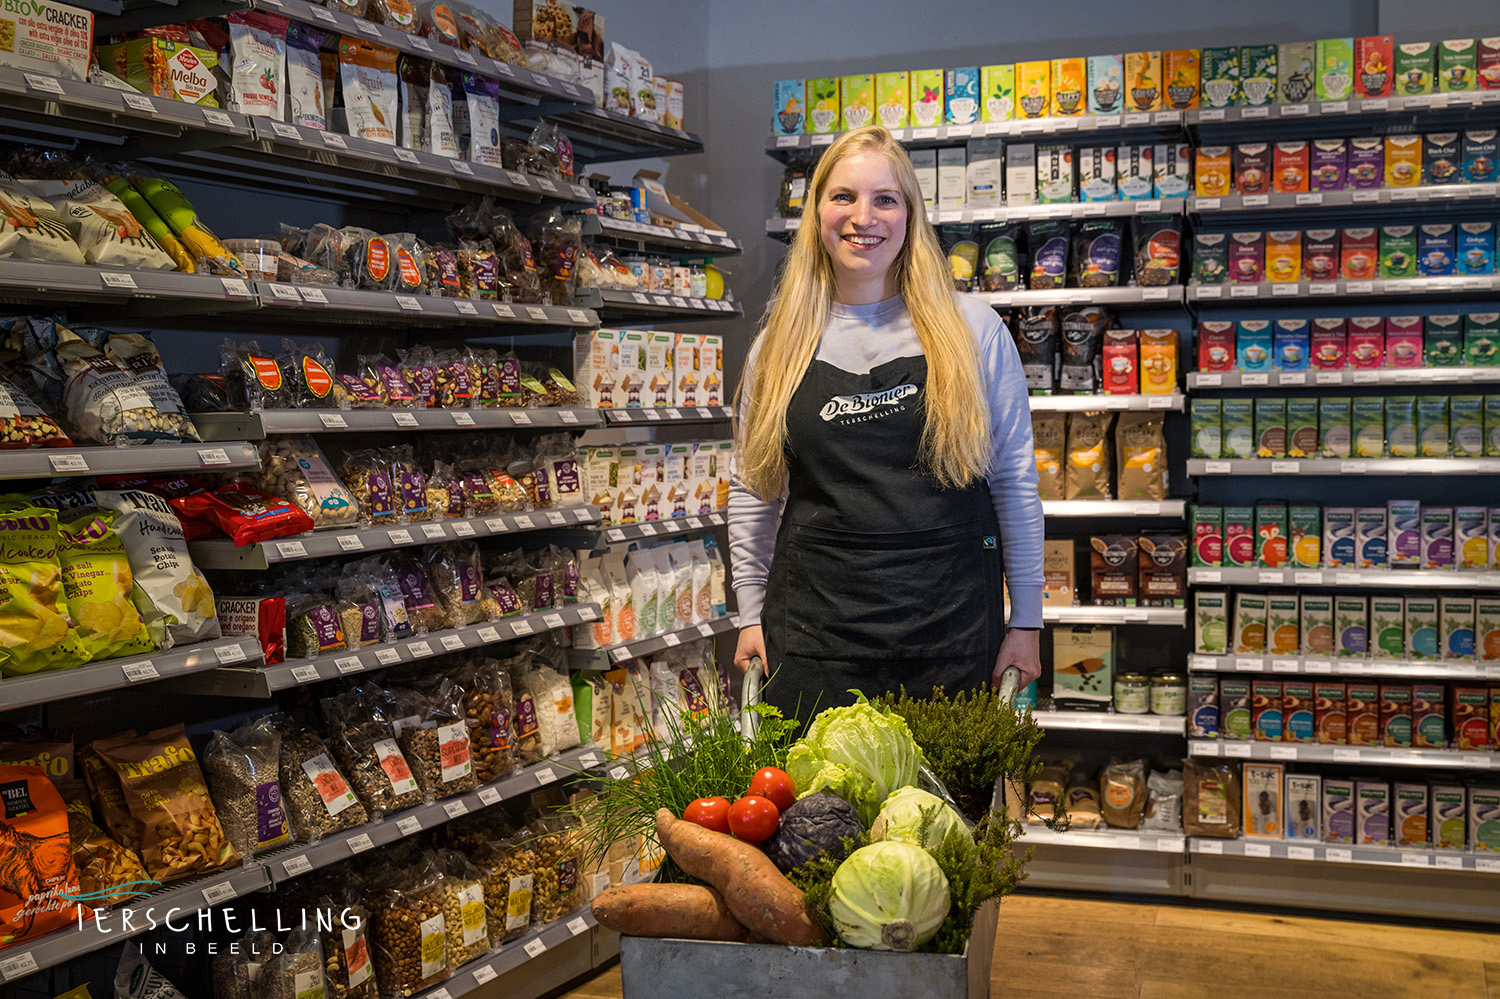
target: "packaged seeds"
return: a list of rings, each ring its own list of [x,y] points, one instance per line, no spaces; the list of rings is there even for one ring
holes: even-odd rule
[[[1389,97],[1393,92],[1394,74],[1394,54],[1392,37],[1388,35],[1379,35],[1355,38],[1353,67],[1356,96],[1365,99]]]
[[[1228,272],[1228,250],[1227,233],[1198,233],[1194,235],[1193,254],[1193,283],[1199,285],[1220,285],[1225,282]]]
[[[1312,191],[1343,191],[1346,182],[1348,147],[1346,140],[1341,138],[1328,139],[1321,138],[1312,141],[1309,158],[1309,186]]]
[[[1343,681],[1320,681],[1314,685],[1314,719],[1316,742],[1325,745],[1347,745],[1347,688]]]
[[[1262,282],[1264,275],[1264,265],[1265,243],[1263,232],[1236,232],[1230,234],[1228,259],[1230,282],[1236,284],[1256,284]]]
[[[1088,80],[1088,114],[1119,114],[1125,106],[1122,101],[1124,64],[1122,55],[1102,55],[1087,57]]]
[[[1321,455],[1326,458],[1347,458],[1351,456],[1353,439],[1352,402],[1349,398],[1326,397],[1319,400],[1319,426]]]
[[[1190,507],[1190,529],[1192,533],[1192,564],[1196,567],[1218,567],[1222,565],[1223,553],[1224,508],[1219,506],[1207,506],[1195,504]]]
[[[1333,612],[1333,599],[1326,595],[1302,594],[1299,599],[1299,630],[1302,654],[1308,656],[1330,656],[1334,653]],[[1343,698],[1341,693],[1339,698],[1341,711]]]
[[[1224,527],[1223,542],[1224,565],[1234,567],[1249,567],[1255,565],[1257,550],[1257,541],[1254,524],[1254,507],[1229,506],[1224,508],[1223,523]]]
[[[1315,51],[1315,88],[1316,98],[1321,101],[1343,101],[1349,99],[1353,92],[1353,40],[1349,38],[1318,39]]]
[[[1439,658],[1438,617],[1438,601],[1436,597],[1408,596],[1405,601],[1406,659],[1429,660]]]
[[[1231,193],[1233,176],[1231,150],[1229,146],[1199,146],[1195,154],[1195,194],[1201,198],[1210,198],[1226,196]]]
[[[1186,110],[1198,107],[1200,82],[1199,50],[1171,50],[1162,52],[1163,60],[1162,78],[1165,88],[1164,106],[1173,110]]]
[[[1228,655],[1229,622],[1228,617],[1228,594],[1224,592],[1195,590],[1194,595],[1195,649],[1201,653],[1211,655]]]
[[[1314,90],[1315,42],[1303,42],[1281,43],[1278,47],[1277,70],[1278,102],[1288,104],[1302,104],[1312,100]]]

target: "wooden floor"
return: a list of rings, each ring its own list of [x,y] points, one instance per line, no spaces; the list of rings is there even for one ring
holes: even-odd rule
[[[992,999],[1197,999],[1220,996],[1235,999],[1301,999],[1313,996],[1348,996],[1366,999],[1417,997],[1424,999],[1500,999],[1500,936],[1490,932],[1424,928],[1323,918],[1287,916],[1147,904],[1026,896],[1010,898],[1002,906],[992,979]],[[591,981],[563,995],[568,999],[619,999],[622,987],[617,963]]]

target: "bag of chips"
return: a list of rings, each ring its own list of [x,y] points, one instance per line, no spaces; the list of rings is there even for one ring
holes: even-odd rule
[[[68,668],[88,661],[89,653],[72,625],[61,589],[62,571],[58,556],[59,536],[57,512],[42,507],[16,505],[0,513],[0,597],[0,675],[19,676],[46,670]]]
[[[78,748],[77,759],[97,814],[109,835],[138,857],[145,829],[132,815],[125,801],[123,787],[119,775],[90,744]]]
[[[58,553],[69,612],[88,660],[101,660],[154,651],[155,647],[132,600],[133,577],[123,544],[111,527],[116,515],[111,509],[87,513],[59,525]]]
[[[57,422],[43,412],[14,381],[0,375],[0,449],[19,449],[31,447],[73,447],[73,443]]]
[[[85,263],[83,252],[73,238],[67,226],[50,203],[33,195],[19,182],[8,174],[0,171],[0,257],[81,264]]]
[[[101,908],[129,900],[140,890],[148,888],[144,866],[135,853],[110,837],[95,823],[87,787],[83,779],[52,781],[66,805],[71,852],[79,880],[80,893],[88,898],[90,907]]]
[[[0,883],[0,948],[27,943],[53,930],[69,927],[80,917],[76,903],[64,900],[63,895],[76,897],[81,889],[72,856],[67,809],[62,798],[41,768],[24,766],[0,766],[0,786],[5,788],[5,807],[0,817]]]
[[[90,179],[69,180],[28,180],[23,183],[41,198],[47,199],[83,253],[85,262],[96,265],[149,270],[172,270],[176,267],[172,258],[120,200],[106,188]]]
[[[205,578],[193,565],[179,519],[167,499],[143,490],[97,490],[94,497],[101,508],[114,512],[113,528],[124,547],[133,581],[132,599],[145,624],[148,633],[159,649],[218,638],[221,633],[215,610],[213,594]]]

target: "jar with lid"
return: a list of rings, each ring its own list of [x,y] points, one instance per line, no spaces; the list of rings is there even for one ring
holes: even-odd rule
[[[1116,675],[1113,686],[1115,711],[1122,714],[1144,715],[1150,712],[1150,681],[1143,673],[1123,672]]]
[[[665,258],[653,258],[650,263],[652,271],[652,289],[664,293],[675,294],[672,289],[672,267],[670,261]]]
[[[1150,709],[1152,714],[1175,716],[1181,716],[1186,714],[1187,684],[1186,679],[1183,675],[1175,673],[1166,673],[1151,677],[1150,683]]]
[[[700,266],[694,265],[690,272],[690,296],[697,298],[707,298],[707,274]]]
[[[630,255],[622,258],[621,262],[630,272],[636,281],[636,287],[643,291],[652,290],[651,279],[652,272],[648,261],[644,256],[636,255]]]

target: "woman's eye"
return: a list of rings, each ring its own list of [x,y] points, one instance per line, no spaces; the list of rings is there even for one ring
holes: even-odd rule
[[[832,195],[831,200],[837,202],[847,201],[852,199],[846,192],[839,192]]]
[[[891,207],[897,205],[897,200],[892,196],[886,195],[882,195],[877,200],[882,207]]]

